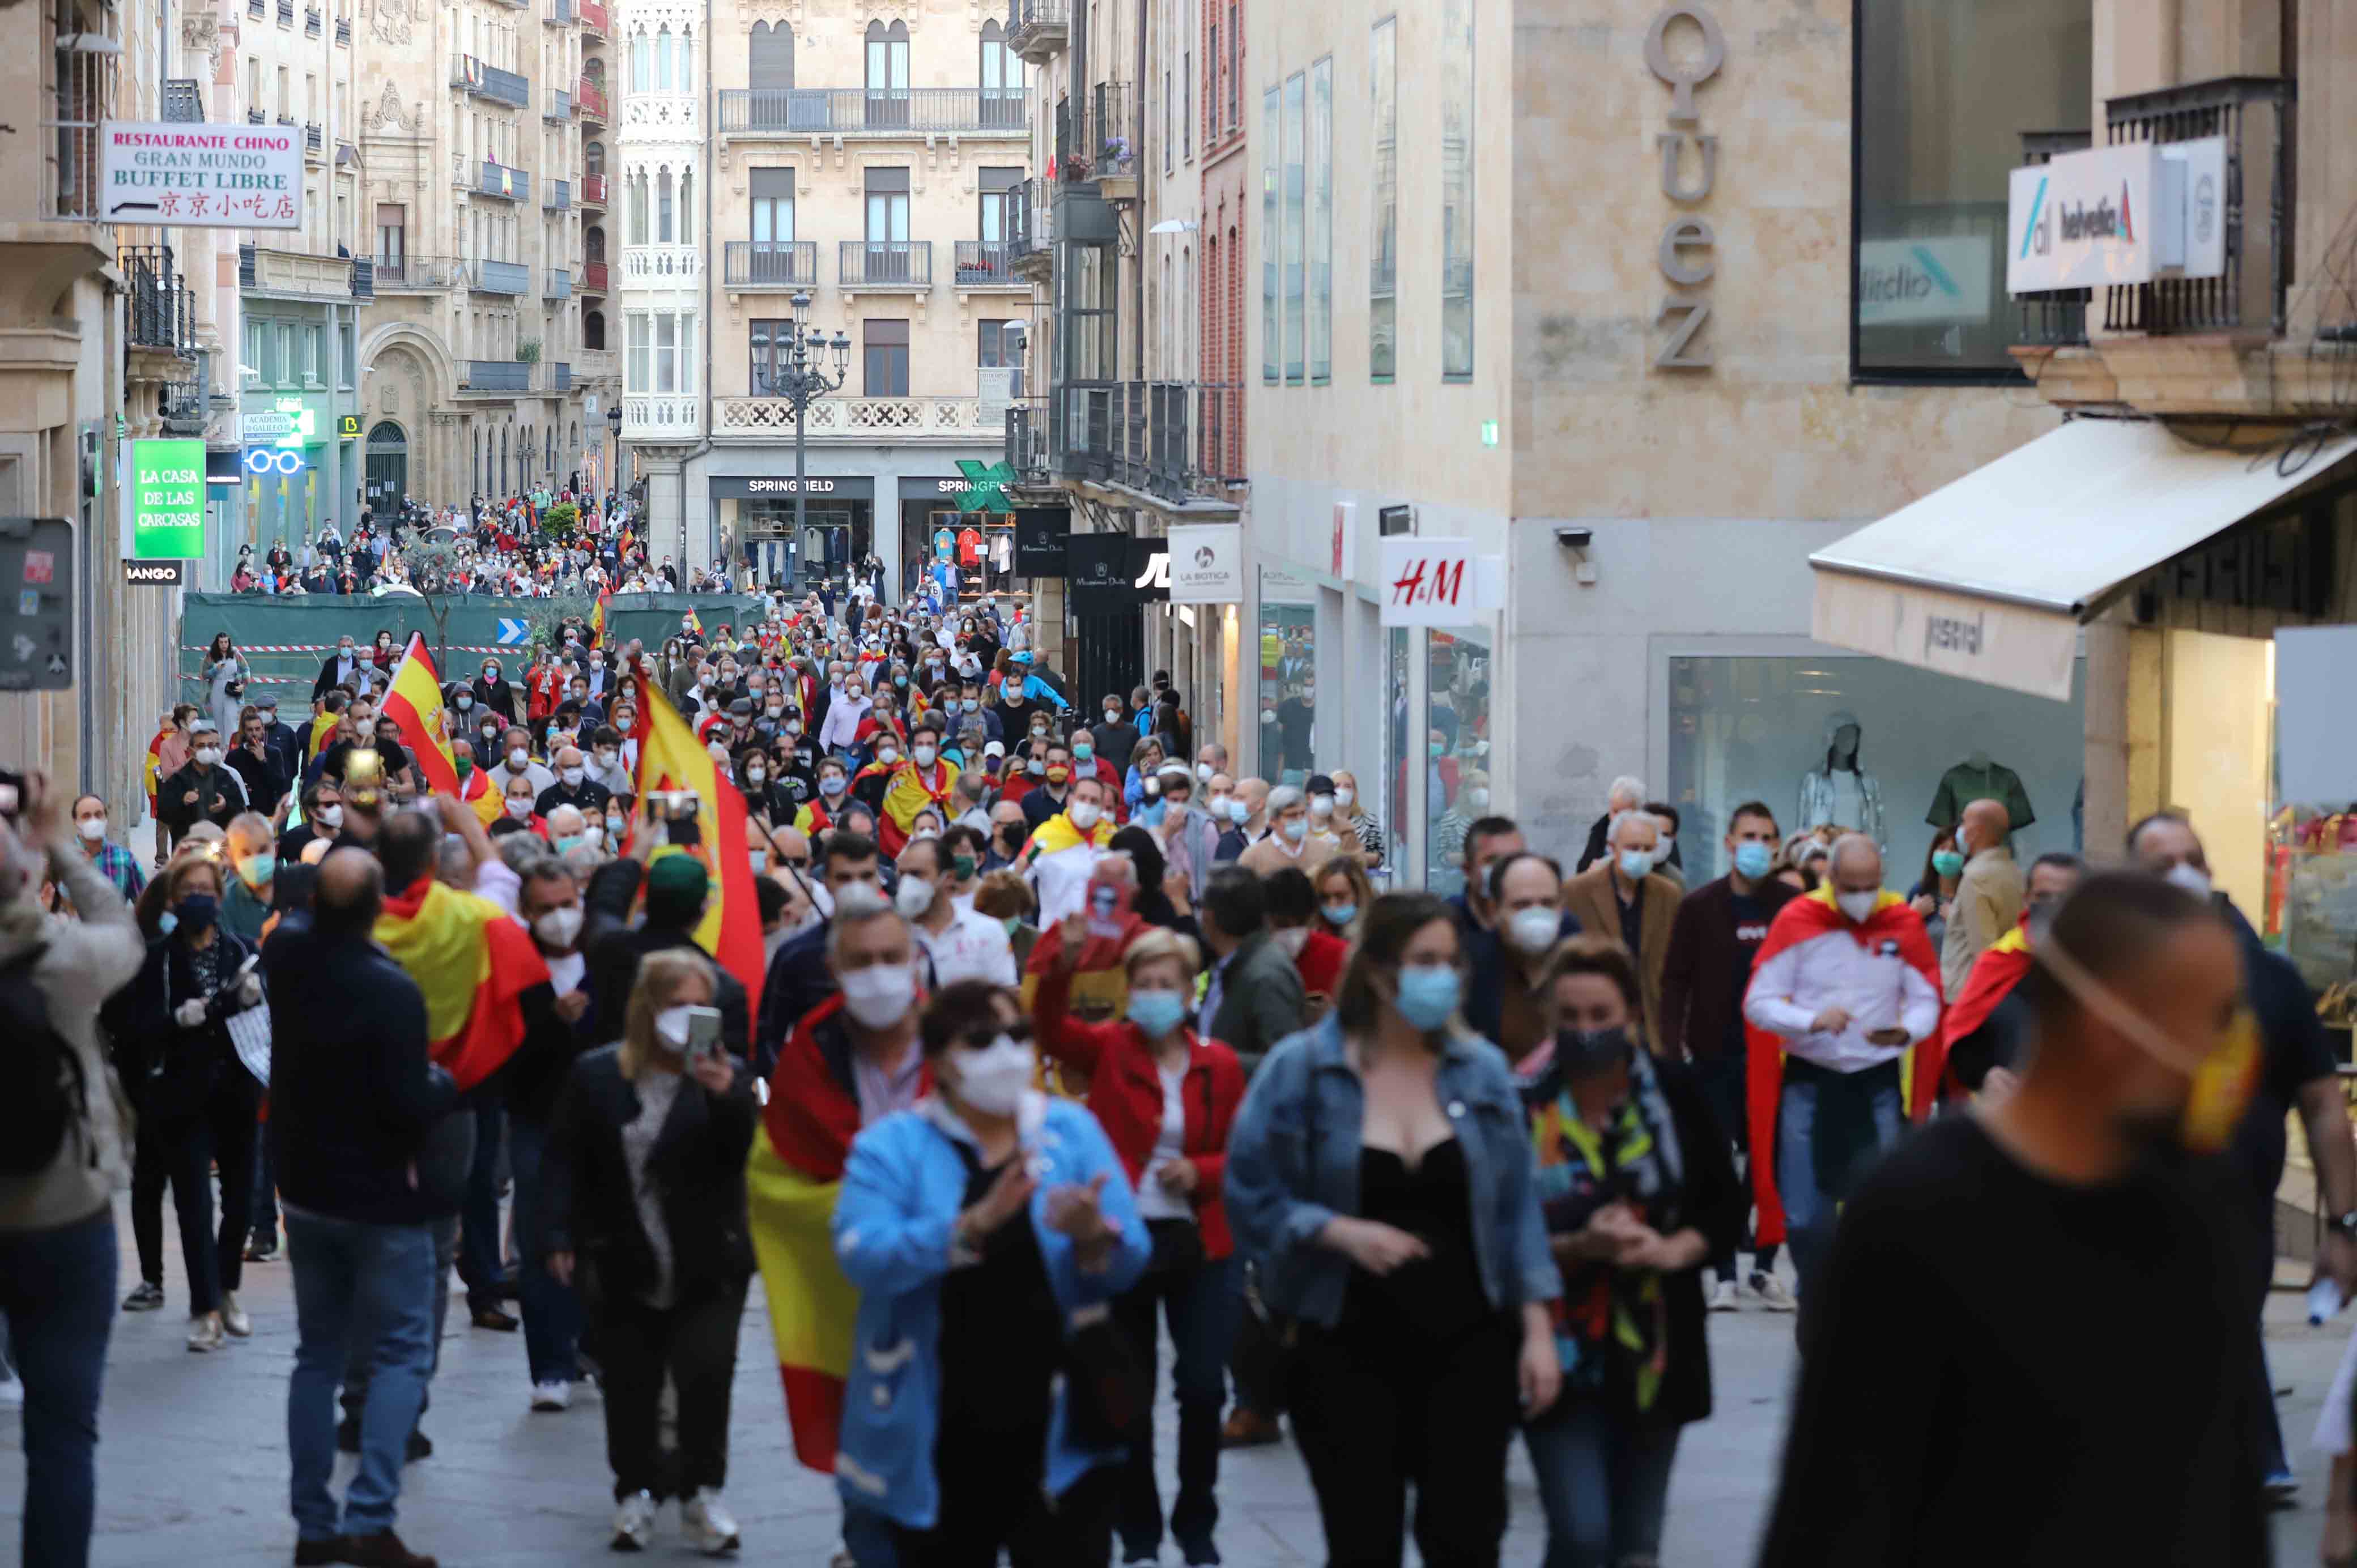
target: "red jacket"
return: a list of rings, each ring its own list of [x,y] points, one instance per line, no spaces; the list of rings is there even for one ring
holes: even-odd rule
[[[1294,959],[1306,994],[1338,997],[1341,974],[1350,952],[1350,945],[1340,938],[1328,932],[1312,929]]]
[[[1084,1070],[1091,1078],[1087,1103],[1120,1157],[1134,1186],[1145,1179],[1145,1167],[1161,1133],[1164,1090],[1151,1046],[1141,1028],[1125,1020],[1089,1025],[1068,1012],[1071,972],[1052,961],[1038,974],[1034,1005],[1040,1048],[1049,1056]],[[1228,1137],[1245,1087],[1242,1067],[1231,1047],[1198,1036],[1191,1029],[1186,1031],[1190,1057],[1180,1089],[1186,1123],[1181,1149],[1196,1171],[1196,1185],[1187,1196],[1195,1208],[1207,1261],[1228,1257],[1234,1247],[1222,1197]],[[1042,948],[1059,940],[1052,930],[1042,935]]]

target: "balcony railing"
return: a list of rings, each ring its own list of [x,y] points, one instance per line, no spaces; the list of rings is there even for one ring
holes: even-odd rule
[[[1132,93],[1127,82],[1100,82],[1083,103],[1059,106],[1055,132],[1059,177],[1072,183],[1111,177],[1134,177],[1136,170],[1133,143]]]
[[[1035,483],[1045,483],[1051,475],[1046,403],[1036,400],[1014,403],[1004,409],[1004,460],[1019,477]]]
[[[491,66],[470,55],[461,55],[453,61],[452,84],[473,95],[521,108],[528,108],[530,102],[530,81],[524,76]]]
[[[574,113],[572,94],[561,89],[549,89],[544,91],[543,114],[544,122],[568,122]]]
[[[1035,63],[1049,59],[1062,48],[1067,41],[1069,24],[1067,0],[1009,0],[1006,26],[1006,40],[1019,57]]]
[[[573,350],[572,367],[575,379],[584,383],[611,381],[619,374],[617,351],[609,349],[577,349]]]
[[[838,396],[816,400],[807,408],[805,433],[812,443],[936,442],[947,445],[986,445],[1004,425],[1005,402],[974,397],[857,398]],[[738,439],[791,434],[795,423],[791,404],[781,398],[756,395],[714,399],[715,439]]]
[[[459,388],[463,391],[511,392],[530,391],[533,365],[520,361],[502,361],[464,360],[459,363]]]
[[[657,288],[692,285],[702,274],[701,246],[651,244],[626,246],[622,253],[624,285]]]
[[[2295,83],[2289,80],[2242,76],[2192,83],[2106,100],[2107,143],[2115,146],[2141,142],[2172,143],[2222,136],[2226,165],[2217,211],[2224,240],[2224,272],[2220,277],[2167,279],[2104,289],[2104,321],[2106,331],[2160,335],[2263,329],[2283,336],[2295,231],[2292,211],[2298,107]]]
[[[249,109],[246,115],[247,123],[253,125],[262,125],[268,124],[268,117],[264,111],[258,109]]]
[[[542,295],[544,300],[562,300],[572,297],[573,275],[569,269],[544,268]]]
[[[575,19],[573,0],[543,0],[542,16],[544,22],[553,25],[570,26]]]
[[[573,365],[565,361],[552,361],[544,364],[544,390],[553,392],[563,392],[571,391]]]
[[[1028,96],[1024,89],[920,88],[872,91],[857,89],[725,89],[720,93],[720,130],[723,134],[868,134],[1028,133]]]
[[[955,284],[963,287],[1028,287],[1028,281],[1015,274],[1012,264],[1013,257],[1009,241],[957,241],[954,252]]]
[[[453,259],[411,253],[396,257],[377,256],[372,263],[373,286],[377,294],[435,292],[447,288],[455,279],[462,276],[461,264]]]
[[[293,0],[276,0],[276,19],[279,25],[291,27],[294,22],[294,8]]]
[[[467,259],[460,264],[468,287],[475,292],[522,297],[529,293],[531,286],[531,271],[527,264],[483,259]]]
[[[160,98],[160,118],[167,123],[204,123],[204,112],[200,83],[196,78],[184,79],[165,79]]]
[[[724,285],[733,287],[809,287],[816,285],[816,242],[734,241],[725,243]]]
[[[479,166],[475,188],[479,194],[520,202],[529,201],[532,194],[532,177],[528,171],[513,168],[485,159]]]
[[[1181,505],[1194,498],[1222,498],[1228,487],[1241,483],[1239,426],[1243,408],[1242,388],[1201,383],[1129,381],[1108,385],[1063,387],[1051,399],[1060,413],[1051,444],[1060,472]]]
[[[187,381],[167,382],[161,387],[158,408],[164,434],[167,435],[199,436],[205,435],[208,423],[208,390],[200,366],[198,376]]]
[[[692,394],[632,394],[623,398],[623,439],[654,442],[696,439],[702,434],[701,398]]]
[[[192,359],[195,354],[195,295],[177,269],[172,250],[163,245],[125,248],[119,256],[120,267],[128,285],[125,317],[128,341],[134,348],[167,352]]]
[[[572,205],[570,182],[566,180],[548,180],[544,182],[542,205],[545,210],[569,210]]]
[[[587,29],[599,35],[607,34],[609,28],[608,8],[602,0],[574,0],[578,18]]]
[[[602,208],[608,205],[608,177],[600,173],[589,173],[583,177],[579,195],[580,203],[586,207]]]
[[[608,102],[603,87],[591,79],[584,77],[576,84],[575,102],[576,110],[583,117],[603,123],[608,119]]]
[[[353,299],[365,300],[374,298],[374,263],[368,258],[352,258],[350,262],[350,289]]]
[[[580,289],[584,294],[603,295],[610,292],[608,263],[601,260],[591,260],[585,263]]]
[[[1020,268],[1036,256],[1044,256],[1052,240],[1052,209],[1048,201],[1052,188],[1044,178],[1031,177],[1019,182],[1005,199],[1007,228],[1006,254],[1010,267]]]
[[[894,290],[925,290],[931,288],[931,242],[920,241],[894,242],[844,241],[840,244],[838,286],[845,288],[863,287]]]
[[[249,243],[239,246],[240,288],[246,292],[276,296],[331,300],[373,296],[374,265],[342,257],[272,250]],[[357,292],[364,286],[371,292],[364,296]]]
[[[2014,296],[2019,317],[2018,342],[2040,347],[2082,347],[2087,344],[2086,317],[2093,290],[2078,289],[2025,293]],[[2087,150],[2092,137],[2087,131],[2020,132],[2024,167],[2044,165],[2059,155]]]

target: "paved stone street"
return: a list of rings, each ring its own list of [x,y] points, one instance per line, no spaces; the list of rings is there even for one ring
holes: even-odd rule
[[[101,1568],[231,1568],[288,1562],[295,1532],[287,1512],[283,1401],[295,1336],[291,1281],[285,1262],[249,1266],[243,1297],[256,1323],[253,1338],[209,1357],[184,1349],[185,1300],[176,1244],[168,1245],[167,1308],[116,1319],[102,1423],[98,1536],[92,1560]],[[529,1413],[522,1338],[467,1326],[459,1295],[425,1425],[437,1452],[407,1470],[401,1528],[412,1543],[460,1568],[602,1561],[608,1503],[600,1405],[589,1391],[564,1414]],[[1664,1561],[1679,1568],[1747,1564],[1770,1488],[1792,1359],[1790,1317],[1750,1312],[1712,1317],[1718,1415],[1687,1434],[1677,1465]],[[822,1564],[837,1536],[833,1484],[801,1468],[791,1458],[759,1290],[755,1288],[743,1327],[733,1423],[730,1502],[745,1528],[748,1562]],[[1290,1446],[1230,1456],[1222,1479],[1222,1551],[1232,1568],[1294,1568],[1322,1561],[1315,1505]],[[2296,1295],[2277,1294],[2269,1345],[2277,1383],[2295,1385],[2281,1407],[2302,1480],[2302,1509],[2278,1516],[2278,1562],[2292,1565],[2315,1560],[2323,1467],[2306,1444],[2347,1330],[2307,1328]],[[0,1539],[14,1552],[22,1492],[19,1431],[10,1420],[0,1434]],[[1517,1474],[1508,1563],[1535,1564],[1544,1538],[1534,1489]],[[124,1290],[136,1282],[126,1219],[122,1225]],[[669,1532],[659,1555],[684,1554]],[[1162,1453],[1172,1451],[1167,1396]]]

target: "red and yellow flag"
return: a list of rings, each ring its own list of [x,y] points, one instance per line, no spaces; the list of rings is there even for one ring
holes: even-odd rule
[[[433,792],[457,794],[459,789],[453,756],[447,740],[439,678],[420,633],[414,632],[401,661],[396,665],[382,706],[382,713],[398,725],[403,742],[415,759],[417,769]]]
[[[589,646],[593,648],[602,647],[607,620],[607,605],[611,596],[611,589],[608,588],[600,592],[591,616],[589,627]]]
[[[748,855],[745,802],[740,789],[720,777],[711,756],[662,691],[641,672],[635,674],[640,746],[637,782],[640,817],[633,832],[651,831],[646,803],[655,791],[693,790],[698,799],[698,842],[692,846],[664,845],[654,851],[653,860],[673,854],[694,854],[702,861],[718,891],[694,934],[698,946],[744,985],[750,1014],[757,1016],[766,966],[759,916]]]
[[[461,1093],[481,1082],[506,1062],[522,1042],[525,1031],[520,999],[523,992],[550,979],[547,964],[525,929],[488,900],[426,876],[399,894],[388,893],[371,934],[419,987],[426,1004],[430,1057],[450,1073]]]

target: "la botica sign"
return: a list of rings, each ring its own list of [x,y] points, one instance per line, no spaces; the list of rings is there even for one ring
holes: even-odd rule
[[[107,122],[100,128],[102,218],[111,222],[163,226],[291,230],[302,228],[304,133],[300,126]]]
[[[1241,602],[1243,596],[1243,574],[1241,523],[1173,525],[1168,529],[1167,563],[1170,602],[1177,604],[1225,604]]]

